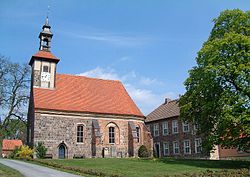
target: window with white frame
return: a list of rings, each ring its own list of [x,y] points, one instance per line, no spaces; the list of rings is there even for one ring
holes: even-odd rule
[[[196,140],[195,138],[195,153],[201,153],[202,149],[202,142],[201,138],[197,138]]]
[[[189,123],[188,122],[184,122],[182,123],[183,127],[183,132],[189,132]]]
[[[77,125],[77,141],[78,143],[82,143],[83,142],[84,130],[84,126],[82,125]]]
[[[184,153],[187,154],[191,154],[190,140],[184,140],[183,144],[184,142]]]
[[[172,123],[172,133],[174,134],[178,133],[178,121],[177,120],[173,120]]]
[[[154,136],[159,136],[159,124],[157,123],[158,124],[154,124],[153,130],[154,134]]]
[[[162,125],[162,134],[164,135],[168,135],[168,122],[166,121],[167,122],[163,122]]]
[[[196,132],[199,128],[199,125],[196,121],[196,123],[194,123],[194,129]]]
[[[163,150],[164,156],[170,155],[169,154],[169,143],[168,142],[164,142],[163,144],[163,148],[164,152]]]
[[[176,141],[174,141],[173,144],[173,150],[174,154],[179,154],[179,143]]]

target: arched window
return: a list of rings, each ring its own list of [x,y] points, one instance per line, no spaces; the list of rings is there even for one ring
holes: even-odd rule
[[[137,141],[139,144],[140,140],[140,127],[136,127],[136,129]]]
[[[77,141],[78,143],[82,143],[83,142],[84,134],[84,126],[82,125],[77,125]]]
[[[115,127],[109,127],[109,142],[110,144],[114,144],[115,142]]]

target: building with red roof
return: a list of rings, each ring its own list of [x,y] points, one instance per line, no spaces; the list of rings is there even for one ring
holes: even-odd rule
[[[23,144],[21,140],[12,140],[4,139],[2,142],[2,157],[8,157],[8,155],[12,153],[15,148],[18,147],[22,146]]]
[[[99,79],[73,75],[57,74],[56,69],[57,63],[61,60],[51,53],[51,40],[53,35],[47,18],[43,30],[39,35],[40,41],[40,45],[39,52],[32,56],[29,63],[32,68],[31,91],[28,115],[28,137],[27,141],[29,145],[33,146],[42,141],[48,150],[48,154],[54,158],[92,157],[116,157],[137,156],[139,147],[144,144],[150,151],[152,148],[152,138],[150,133],[144,123],[145,117],[133,101],[120,81]]]

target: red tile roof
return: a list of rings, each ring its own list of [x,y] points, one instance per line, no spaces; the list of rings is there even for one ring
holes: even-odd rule
[[[57,110],[62,111],[82,112],[87,113],[115,114],[118,115],[129,115],[133,116],[144,117],[136,105],[128,94],[124,87],[120,81],[106,80],[100,79],[90,78],[83,76],[68,75],[62,74],[56,74],[56,89],[33,88],[34,99],[35,109]]]
[[[146,116],[146,120],[144,121],[148,122],[155,121],[167,118],[175,117],[180,115],[180,109],[178,105],[178,100],[172,100],[165,103],[164,103],[157,108],[148,115]]]
[[[10,140],[4,139],[2,143],[2,150],[14,150],[16,146],[19,147],[23,145],[21,140]]]
[[[55,61],[57,63],[61,60],[59,59],[52,54],[51,52],[43,51],[39,51],[34,55],[33,55],[29,63],[31,65],[33,62],[35,58],[39,58],[39,59],[43,58],[42,59]]]

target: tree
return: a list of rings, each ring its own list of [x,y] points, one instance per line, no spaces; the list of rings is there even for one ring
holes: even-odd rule
[[[25,126],[26,126],[27,105],[29,96],[30,72],[29,66],[10,62],[6,57],[0,56],[0,141],[4,138],[8,138],[12,139],[19,138],[24,134],[26,130]]]
[[[183,120],[198,123],[200,127],[198,132],[204,136],[204,141],[203,145],[205,150],[210,151],[213,147],[213,145],[218,144],[227,147],[237,147],[243,150],[249,150],[250,136],[250,85],[249,87],[250,79],[250,11],[244,12],[238,9],[223,11],[217,19],[214,19],[214,26],[208,39],[203,45],[196,58],[197,66],[193,67],[189,72],[189,77],[185,80],[186,93],[179,99],[180,111],[180,115]]]

